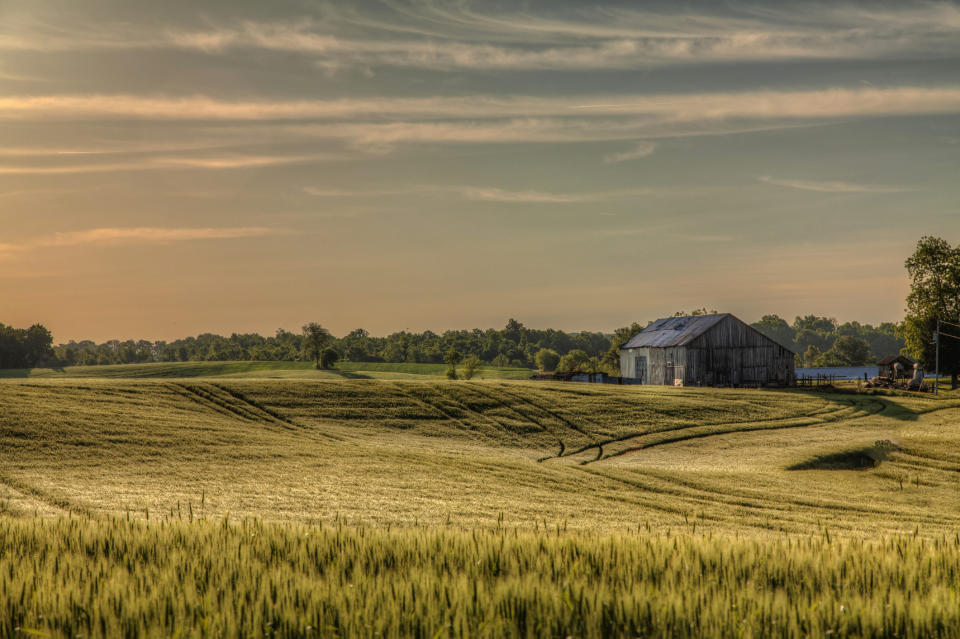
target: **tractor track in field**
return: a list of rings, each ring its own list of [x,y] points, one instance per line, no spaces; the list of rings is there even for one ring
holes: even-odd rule
[[[825,519],[835,515],[841,516],[852,513],[873,517],[881,514],[886,520],[908,525],[940,525],[960,522],[960,517],[944,517],[875,508],[857,507],[846,504],[833,504],[794,499],[778,499],[773,503],[762,503],[757,496],[745,496],[718,490],[705,489],[679,479],[654,473],[633,471],[640,477],[625,478],[611,474],[598,469],[576,467],[578,470],[634,488],[643,493],[657,495],[676,500],[676,505],[668,506],[654,502],[635,499],[621,499],[654,510],[687,516],[700,509],[704,520],[723,523],[727,518],[706,514],[706,509],[721,506],[744,509],[749,515],[762,521],[755,524],[738,517],[742,524],[761,529],[770,528],[770,522],[795,526],[800,530],[810,528],[810,516],[819,511]],[[830,524],[831,529],[842,528],[857,529],[853,524],[849,526],[831,519]],[[794,518],[798,506],[806,510],[807,517]]]
[[[468,387],[471,392],[492,401],[501,407],[509,411],[521,419],[520,421],[532,424],[539,428],[541,432],[550,432],[550,430],[540,422],[533,419],[530,415],[526,414],[515,407],[507,403],[504,399],[479,388],[477,384],[470,384]]]
[[[594,443],[589,444],[556,457],[547,457],[540,461],[544,461],[561,457],[569,457],[583,453],[593,448],[613,445],[641,437],[652,437],[668,433],[678,433],[696,428],[702,429],[729,426],[741,426],[748,423],[765,425],[757,428],[737,428],[721,432],[709,433],[698,437],[744,432],[752,430],[772,430],[781,428],[802,427],[818,425],[835,421],[824,419],[825,416],[831,416],[852,407],[852,403],[828,411],[818,410],[812,413],[793,416],[772,418],[747,422],[723,422],[708,424],[681,425],[676,427],[662,430],[639,432],[635,431]],[[631,451],[685,440],[692,437],[677,437],[649,445],[631,448]],[[624,454],[626,450],[580,463],[589,463]],[[798,424],[785,425],[781,423],[795,420],[814,420]]]
[[[390,384],[399,392],[413,401],[434,411],[446,419],[459,425],[463,430],[470,431],[475,430],[459,418],[451,414],[439,406],[423,398],[417,396],[396,382]]]
[[[796,507],[822,511],[828,513],[855,513],[872,516],[881,515],[888,519],[908,523],[943,523],[947,521],[960,522],[960,516],[935,516],[924,514],[916,514],[903,511],[892,511],[886,508],[873,508],[866,506],[859,506],[838,502],[824,502],[798,498],[751,494],[741,490],[722,490],[701,484],[693,480],[683,479],[670,474],[647,469],[629,469],[631,474],[640,475],[683,490],[691,496],[702,500],[706,503],[722,503],[728,505],[759,509],[769,509],[794,513]],[[762,499],[776,499],[776,504],[765,504]]]
[[[886,403],[870,399],[869,404],[878,408],[870,411],[861,408],[852,402],[846,402],[847,406],[826,413],[818,411],[815,416],[807,415],[754,422],[730,422],[717,424],[697,425],[639,434],[632,437],[624,437],[616,439],[616,444],[631,440],[646,437],[654,440],[649,442],[642,442],[636,446],[632,446],[580,463],[587,464],[617,457],[655,447],[697,439],[740,433],[780,430],[799,428],[817,427],[843,420],[851,421],[878,414],[885,409]],[[852,409],[849,417],[839,414],[848,409]],[[796,423],[782,423],[792,420],[810,420]],[[615,443],[611,440],[602,444]],[[723,428],[729,426],[735,428]]]
[[[451,401],[463,407],[466,412],[476,415],[489,423],[494,425],[497,430],[515,435],[522,435],[509,425],[499,420],[495,417],[474,409],[460,399],[445,392],[442,385],[434,385],[438,392]],[[474,392],[472,388],[468,386],[459,386],[460,392],[468,391],[487,399],[492,399],[480,393]],[[544,428],[538,424],[536,424],[542,431],[547,432]]]
[[[549,428],[532,416],[507,403],[504,399],[486,390],[479,390],[476,385],[471,385],[471,390],[477,394],[485,397],[495,402],[500,406],[511,411],[525,421],[539,426],[542,432],[550,434],[557,439],[560,449],[559,455],[563,455],[563,453],[566,449],[566,445],[560,434],[558,434],[555,428]],[[549,412],[538,407],[534,404],[530,403],[533,408],[549,415]],[[503,393],[509,397],[514,397],[508,393]]]
[[[916,453],[904,448],[893,452],[889,460],[891,463],[920,471],[927,471],[935,473],[941,473],[949,475],[955,475],[960,473],[960,468],[955,461],[948,461]]]
[[[12,477],[4,473],[0,473],[0,483],[22,496],[35,499],[47,506],[67,514],[74,513],[93,518],[94,514],[92,509],[86,505],[73,503],[65,497],[59,496]]]
[[[343,438],[317,431],[313,431],[279,416],[255,402],[250,401],[238,391],[233,391],[213,383],[202,384],[170,383],[166,386],[175,393],[213,411],[232,418],[238,418],[249,423],[267,426],[274,432],[297,435],[313,439],[312,434],[322,438],[339,441]]]
[[[503,387],[498,387],[501,393],[510,397],[522,401],[551,416],[560,422],[565,424],[578,433],[591,440],[597,441],[596,436],[588,431],[565,416],[550,408],[541,405],[530,398],[513,392]],[[599,428],[599,425],[592,423],[592,425]]]
[[[621,503],[630,503],[644,508],[686,518],[683,525],[689,525],[688,518],[695,508],[700,508],[702,515],[699,519],[703,522],[723,524],[727,519],[714,514],[706,515],[705,508],[716,506],[716,501],[706,498],[692,498],[677,491],[638,480],[615,476],[596,469],[575,467],[582,472],[638,490],[629,496],[604,496],[604,498]],[[753,516],[765,518],[763,524],[753,524],[749,522],[741,521],[744,525],[762,529],[769,529],[772,522],[793,527],[799,527],[807,523],[789,516],[791,510],[787,508],[764,508],[761,512],[742,505],[750,511]],[[673,506],[638,498],[646,493],[672,498]],[[694,522],[698,519],[694,513]]]

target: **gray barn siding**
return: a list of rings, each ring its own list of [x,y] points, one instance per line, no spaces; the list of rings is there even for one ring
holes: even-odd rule
[[[751,385],[775,383],[788,386],[794,382],[794,356],[792,352],[734,317],[726,316],[701,334],[680,345],[661,348],[653,347],[624,348],[621,352],[621,376],[636,378],[635,359],[637,355],[646,355],[648,368],[644,384],[672,385],[678,377],[686,385]]]
[[[731,317],[727,317],[709,330],[687,344],[687,365],[684,383],[692,385],[700,383],[706,385],[725,384],[764,384],[774,382],[781,384],[789,384],[793,382],[794,366],[793,353],[749,326]]]
[[[686,366],[687,350],[683,347],[671,347],[667,348],[644,348],[624,349],[621,353],[621,376],[629,378],[639,377],[635,366],[637,356],[647,356],[647,372],[643,384],[664,385],[673,385],[676,378],[681,378]]]

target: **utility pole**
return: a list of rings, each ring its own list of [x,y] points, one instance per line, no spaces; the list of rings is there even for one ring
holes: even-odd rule
[[[938,395],[939,375],[939,360],[940,328],[940,320],[938,317],[936,331],[934,335],[935,351],[935,371],[934,394]]]

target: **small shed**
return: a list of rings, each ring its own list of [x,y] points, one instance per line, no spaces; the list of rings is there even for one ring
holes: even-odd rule
[[[664,318],[654,322],[619,348],[621,375],[635,383],[657,385],[698,385],[713,386],[792,385],[795,380],[794,355],[792,351],[730,314],[725,313],[706,315]]]
[[[913,375],[915,362],[912,360],[902,355],[892,355],[880,359],[877,363],[879,377],[898,378],[907,378]]]

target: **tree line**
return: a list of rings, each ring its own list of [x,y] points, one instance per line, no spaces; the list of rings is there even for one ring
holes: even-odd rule
[[[584,352],[589,357],[601,357],[609,349],[611,337],[600,332],[569,333],[554,329],[532,329],[511,318],[503,329],[450,330],[442,333],[400,331],[384,337],[373,336],[361,327],[337,338],[315,323],[308,324],[298,333],[279,328],[272,337],[252,333],[225,336],[208,333],[173,341],[114,340],[98,343],[89,340],[73,341],[53,347],[51,363],[62,365],[93,365],[161,362],[213,361],[314,361],[322,367],[325,351],[328,365],[332,358],[361,362],[446,363],[451,349],[467,357],[474,356],[484,363],[500,367],[534,367],[537,351],[548,349],[563,355],[575,350]]]
[[[25,330],[0,325],[0,365],[4,368],[25,368],[39,365],[58,366],[204,361],[314,361],[318,367],[328,367],[338,360],[369,362],[448,363],[451,350],[487,365],[552,370],[619,373],[619,347],[649,324],[636,322],[610,333],[590,332],[569,333],[554,329],[532,329],[511,318],[503,329],[452,330],[441,333],[400,331],[384,337],[373,336],[362,328],[337,338],[317,323],[307,324],[300,333],[281,329],[271,336],[249,333],[226,336],[208,333],[167,342],[142,340],[73,341],[53,347],[50,332],[39,324]],[[766,315],[752,326],[799,354],[797,365],[816,366],[859,365],[872,363],[881,356],[899,353],[905,344],[900,325],[885,323],[876,327],[856,322],[838,323],[835,319],[810,315],[796,318],[791,325],[777,315]],[[706,309],[699,309],[692,314],[704,314]]]
[[[482,365],[619,374],[619,347],[648,325],[637,322],[608,334],[585,331],[570,333],[554,329],[532,329],[511,318],[503,329],[452,330],[441,333],[400,331],[384,337],[373,336],[361,327],[337,338],[317,323],[306,324],[299,333],[280,329],[272,336],[233,333],[229,337],[208,333],[169,342],[140,340],[74,341],[54,347],[51,332],[39,323],[23,330],[0,324],[0,368],[200,361],[314,361],[318,367],[328,367],[339,359],[361,362],[447,363],[452,372],[462,360],[472,368]],[[796,353],[797,367],[872,365],[881,357],[903,353],[918,359],[928,372],[934,369],[939,345],[940,372],[951,375],[955,387],[960,373],[960,245],[953,247],[940,237],[923,237],[905,264],[911,283],[905,319],[898,323],[885,322],[875,326],[814,315],[797,316],[791,324],[777,315],[765,315],[751,326]],[[703,307],[688,314],[697,315],[712,313]]]

